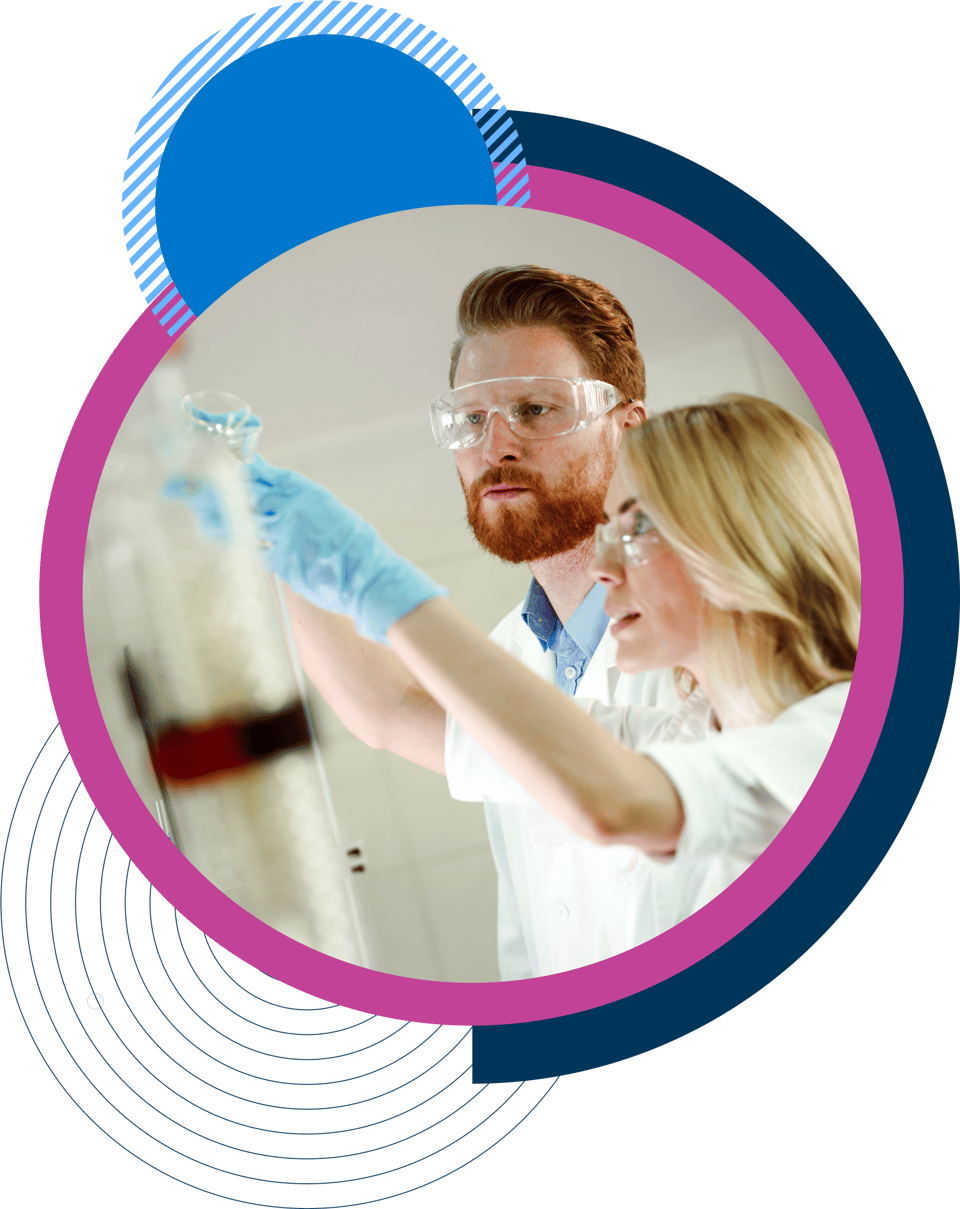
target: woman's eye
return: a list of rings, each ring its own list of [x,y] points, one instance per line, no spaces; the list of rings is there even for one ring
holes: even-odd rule
[[[634,515],[633,536],[640,536],[650,531],[654,528],[653,523],[647,515],[639,511]]]
[[[485,419],[485,413],[481,412],[471,412],[462,416],[462,419],[469,425],[479,425],[483,423]]]

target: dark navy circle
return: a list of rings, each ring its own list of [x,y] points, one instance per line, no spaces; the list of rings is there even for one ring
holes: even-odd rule
[[[800,235],[748,194],[695,163],[652,143],[603,127],[543,114],[512,111],[530,165],[578,174],[634,192],[685,217],[727,244],[767,277],[804,316],[834,357],[860,401],[884,461],[898,515],[903,560],[904,610],[900,660],[890,705],[874,754],[857,791],[832,834],[794,883],[754,922],[712,954],[665,981],[611,1004],[558,1018],[508,1025],[474,1026],[474,1079],[485,1082],[544,1078],[603,1065],[645,1052],[694,1030],[742,1002],[786,969],[834,923],[874,872],[902,826],[924,779],[944,721],[956,656],[960,605],[956,531],[942,465],[922,408],[900,362],[871,316],[846,283]]]

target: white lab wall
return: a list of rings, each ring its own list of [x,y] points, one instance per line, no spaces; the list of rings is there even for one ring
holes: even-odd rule
[[[476,272],[499,264],[535,263],[588,277],[609,287],[631,312],[648,372],[648,402],[651,412],[735,390],[767,396],[818,424],[810,403],[783,361],[734,307],[686,270],[656,252],[595,226],[554,215],[495,207],[451,207],[388,215],[322,236],[264,266],[217,301],[187,332],[178,365],[186,390],[221,389],[244,397],[265,422],[260,450],[270,462],[298,469],[323,483],[370,521],[388,542],[449,587],[452,601],[487,630],[521,599],[529,582],[525,569],[502,564],[476,547],[463,519],[463,501],[452,458],[431,442],[427,404],[445,388],[459,291]],[[353,876],[377,968],[424,979],[495,980],[495,873],[486,840],[482,806],[451,802],[443,778],[363,746],[315,699],[324,763],[345,847],[360,847],[363,870]]]

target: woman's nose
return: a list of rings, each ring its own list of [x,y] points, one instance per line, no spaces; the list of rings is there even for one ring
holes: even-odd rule
[[[618,556],[618,552],[608,545],[604,543],[595,548],[595,558],[590,570],[591,577],[595,582],[607,585],[618,585],[624,581],[624,569],[622,559]]]

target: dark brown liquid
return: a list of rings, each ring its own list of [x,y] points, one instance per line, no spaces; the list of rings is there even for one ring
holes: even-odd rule
[[[298,702],[277,713],[216,719],[201,726],[164,725],[152,735],[151,756],[155,771],[160,782],[182,787],[248,768],[283,752],[308,745],[311,739],[309,723],[302,702]]]

